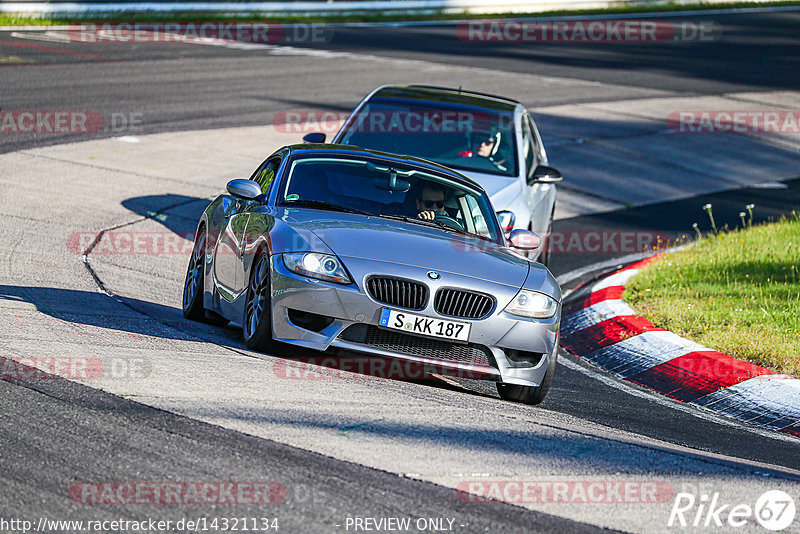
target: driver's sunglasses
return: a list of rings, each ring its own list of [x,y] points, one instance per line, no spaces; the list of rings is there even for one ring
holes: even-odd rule
[[[487,139],[485,139],[481,141],[481,144],[489,145],[493,145],[495,141],[494,137],[490,137]]]
[[[440,208],[444,206],[444,200],[423,200],[425,199],[421,200],[421,201],[424,206],[428,208]]]

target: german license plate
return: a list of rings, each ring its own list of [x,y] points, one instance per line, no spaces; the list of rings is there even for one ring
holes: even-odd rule
[[[410,333],[427,336],[442,338],[466,342],[469,338],[470,323],[445,320],[422,316],[406,312],[383,308],[380,321],[380,325],[387,328],[399,330]]]

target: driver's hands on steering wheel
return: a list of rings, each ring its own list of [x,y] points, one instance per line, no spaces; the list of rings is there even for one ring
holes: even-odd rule
[[[427,220],[432,220],[436,217],[436,213],[434,211],[430,210],[424,210],[426,211],[421,211],[418,215],[419,220],[420,219]]]
[[[495,167],[504,172],[508,170],[505,164],[509,161],[509,157],[500,158],[496,159],[493,155],[487,158]]]

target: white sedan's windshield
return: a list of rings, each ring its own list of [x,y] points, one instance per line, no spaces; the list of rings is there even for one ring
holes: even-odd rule
[[[326,210],[351,212],[384,217],[403,219],[414,223],[436,225],[449,230],[467,233],[502,243],[502,237],[490,204],[485,194],[463,186],[442,176],[386,161],[354,158],[308,157],[294,160],[282,188],[280,201],[281,205],[294,205]]]
[[[409,155],[426,159],[457,169],[516,177],[517,171],[513,113],[455,105],[423,103],[419,102],[408,104],[378,97],[367,103],[347,126],[340,138],[340,143],[391,153]]]

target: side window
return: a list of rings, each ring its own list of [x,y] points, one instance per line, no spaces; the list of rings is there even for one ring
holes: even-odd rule
[[[523,152],[525,163],[526,175],[530,173],[535,164],[536,152],[534,144],[535,142],[533,133],[531,129],[528,117],[526,116],[522,120],[523,138]]]
[[[463,197],[466,205],[466,210],[468,211],[469,221],[467,224],[467,230],[486,237],[491,237],[488,227],[477,201],[472,195],[466,195]]]
[[[270,187],[275,177],[278,168],[280,164],[280,157],[268,159],[250,178],[259,184],[263,193],[268,193]]]

